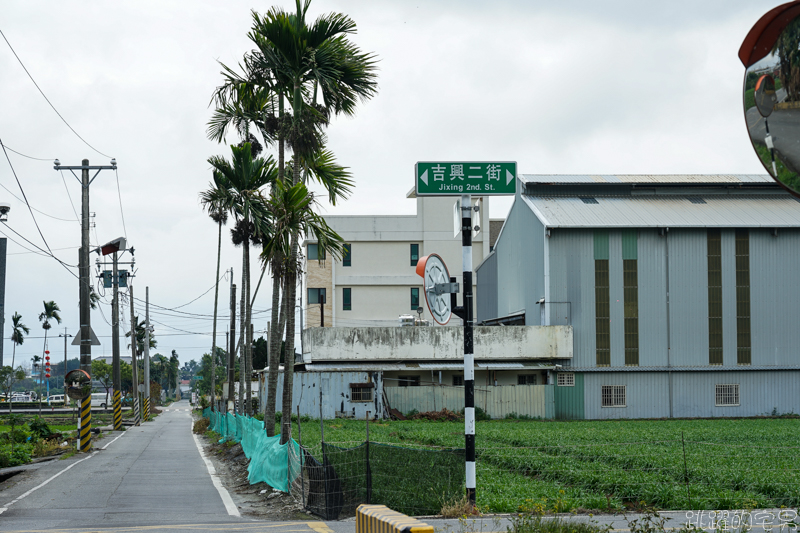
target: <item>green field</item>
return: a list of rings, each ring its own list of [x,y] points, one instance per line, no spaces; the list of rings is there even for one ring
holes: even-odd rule
[[[800,477],[798,471],[800,418],[637,421],[499,421],[479,422],[477,428],[477,498],[479,507],[494,512],[513,512],[523,508],[543,507],[547,510],[594,509],[622,509],[641,506],[641,502],[659,509],[726,509],[756,507],[800,507]],[[413,447],[464,448],[463,422],[397,421],[370,423],[370,441]],[[344,448],[355,446],[364,441],[366,422],[350,420],[325,421],[325,441]],[[301,443],[320,458],[320,426],[318,420],[301,424]],[[297,424],[293,428],[293,437],[297,440]]]

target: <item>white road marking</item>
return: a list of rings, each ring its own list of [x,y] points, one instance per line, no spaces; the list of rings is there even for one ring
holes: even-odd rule
[[[31,494],[38,489],[43,487],[53,480],[78,464],[91,458],[99,452],[94,451],[90,455],[71,464],[61,471],[46,480],[39,485],[29,490],[10,502],[0,509],[0,514],[8,509],[12,505],[18,502]]]
[[[229,493],[222,485],[213,465],[207,457],[197,436],[192,431],[192,436],[200,454],[205,464],[210,475],[214,486],[217,490],[229,515],[239,517],[240,514]],[[190,432],[192,429],[193,421],[190,425]]]
[[[122,432],[122,433],[104,446],[101,448],[104,450],[108,448],[108,446],[120,438],[124,435],[124,432]]]

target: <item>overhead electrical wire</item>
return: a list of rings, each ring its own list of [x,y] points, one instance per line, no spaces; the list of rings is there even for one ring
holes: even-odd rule
[[[69,201],[76,218],[76,221],[80,223],[81,222],[76,210],[69,191],[63,172],[63,170],[60,170],[60,174],[62,178],[62,182],[63,182]]]
[[[57,115],[72,132],[86,145],[99,154],[109,158],[111,157],[96,149],[78,134],[75,130],[64,118],[50,101],[29,72],[2,31],[0,29],[0,34],[3,38],[22,67],[37,89]]]
[[[6,145],[6,148],[10,151],[16,154],[29,159],[40,161],[52,161],[56,158],[38,158],[24,154],[18,151],[11,148]]]

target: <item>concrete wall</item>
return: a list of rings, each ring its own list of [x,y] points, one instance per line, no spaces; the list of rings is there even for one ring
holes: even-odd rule
[[[337,413],[346,412],[352,417],[365,418],[368,410],[371,416],[386,417],[382,400],[383,382],[380,373],[370,372],[299,372],[294,374],[292,412],[296,413],[299,405],[301,414],[319,419],[321,411],[323,419],[331,419],[336,417]],[[350,397],[350,383],[369,383],[374,383],[374,393],[372,402],[352,401]],[[260,374],[259,379],[261,384],[258,397],[261,410],[265,406],[267,393],[266,374]],[[282,399],[283,383],[283,376],[281,372],[278,379],[276,405],[276,411],[283,411]]]
[[[482,409],[493,418],[502,418],[513,413],[537,418],[552,419],[555,415],[553,395],[553,385],[529,385],[515,386],[503,386],[477,387],[475,391],[475,406]],[[389,405],[405,413],[413,409],[423,412],[445,409],[458,412],[465,408],[464,387],[429,386],[421,387],[388,387],[384,389]]]
[[[356,327],[352,328],[311,328],[303,332],[304,362],[321,361],[368,361],[457,360],[463,358],[463,327],[422,327],[370,328]],[[572,357],[572,328],[568,326],[511,326],[507,327],[475,327],[474,358],[482,360],[568,359]]]

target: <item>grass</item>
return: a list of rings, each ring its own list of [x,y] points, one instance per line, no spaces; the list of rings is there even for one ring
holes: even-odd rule
[[[578,509],[626,510],[649,506],[661,509],[728,509],[748,507],[800,506],[800,447],[795,446],[800,418],[749,419],[616,421],[528,421],[506,420],[480,422],[476,429],[478,507],[493,512],[516,512],[532,504],[563,511]],[[382,421],[370,424],[370,441],[413,447],[464,448],[463,422]],[[365,439],[366,421],[330,420],[324,422],[326,442],[353,448]],[[302,444],[318,457],[320,446],[320,421],[301,422]],[[293,437],[297,440],[297,424],[293,428]]]

